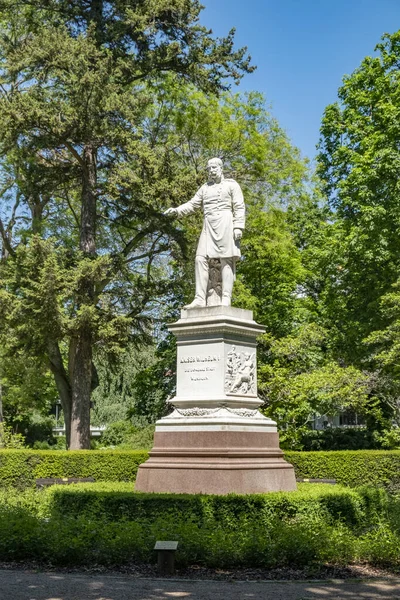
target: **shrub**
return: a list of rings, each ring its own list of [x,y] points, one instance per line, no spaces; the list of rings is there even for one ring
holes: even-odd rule
[[[177,496],[157,494],[152,495],[128,492],[130,484],[116,483],[94,483],[50,488],[41,492],[8,490],[0,491],[0,560],[20,560],[33,559],[58,565],[122,564],[141,561],[155,561],[154,544],[156,540],[173,539],[178,541],[177,565],[195,564],[224,567],[245,566],[279,567],[287,565],[298,567],[325,563],[347,564],[350,560],[367,558],[376,564],[398,564],[400,551],[398,532],[390,529],[390,501],[384,490],[358,489],[303,484],[297,492],[246,496]]]
[[[25,439],[22,434],[18,434],[13,432],[12,428],[6,425],[2,422],[0,422],[0,449],[20,449],[25,447]]]
[[[373,521],[377,513],[384,514],[387,510],[387,496],[384,490],[359,489],[355,490],[338,486],[301,484],[298,491],[240,495],[230,494],[225,496],[177,494],[133,493],[126,484],[96,483],[89,483],[66,486],[53,486],[49,492],[51,511],[54,516],[85,516],[91,519],[101,518],[108,521],[144,519],[155,519],[161,516],[177,521],[189,518],[200,526],[205,526],[210,522],[217,522],[228,530],[235,530],[244,522],[255,527],[267,527],[275,517],[282,520],[304,514],[323,514],[328,517],[356,527]]]
[[[135,481],[138,466],[148,459],[148,451],[105,450],[77,451],[14,450],[2,449],[0,453],[0,486],[14,485],[20,488],[34,486],[36,478],[45,477],[92,477],[97,481]],[[329,452],[285,452],[285,458],[293,464],[298,478],[334,478],[339,483],[353,487],[368,484],[375,486],[385,487],[391,491],[400,490],[400,451],[334,451]]]
[[[128,436],[124,444],[120,446],[120,449],[140,449],[151,450],[153,443],[154,439],[155,425],[148,425],[148,426],[135,429],[135,430],[132,434]]]
[[[127,439],[135,430],[134,426],[129,422],[127,421],[118,421],[108,425],[101,438],[101,442],[103,446],[117,446],[122,443],[126,442]]]
[[[321,430],[310,430],[303,433],[299,441],[300,448],[305,451],[348,450],[382,449],[382,443],[376,432],[360,426],[361,427],[343,428],[338,427]],[[389,449],[393,446],[385,446]],[[394,444],[393,448],[399,447]]]
[[[400,488],[400,451],[365,450],[365,451],[289,452],[285,452],[285,459],[295,467],[296,478],[335,478],[338,483],[354,487],[366,484],[376,486],[383,486],[393,491]]]
[[[34,486],[37,478],[74,477],[92,477],[97,481],[135,481],[138,466],[148,458],[148,452],[132,451],[128,452],[118,451],[61,451],[56,452],[43,450],[0,450],[0,486],[15,486],[21,489]]]

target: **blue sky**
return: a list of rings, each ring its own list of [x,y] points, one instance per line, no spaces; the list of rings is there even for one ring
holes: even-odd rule
[[[255,73],[245,76],[238,89],[243,91],[256,90],[264,93],[273,113],[296,146],[311,159],[315,156],[321,118],[325,106],[335,101],[343,75],[352,73],[366,55],[371,55],[384,32],[392,33],[400,28],[400,0],[201,0],[206,7],[202,14],[201,22],[212,29],[215,35],[222,36],[232,27],[236,28],[237,46],[247,46],[257,68]]]

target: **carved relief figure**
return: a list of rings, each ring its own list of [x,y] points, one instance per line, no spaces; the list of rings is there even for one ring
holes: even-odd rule
[[[164,214],[178,217],[189,215],[198,209],[202,208],[204,216],[203,227],[197,248],[195,263],[196,289],[194,301],[186,306],[187,309],[220,303],[225,306],[230,306],[232,291],[236,269],[236,262],[240,256],[239,244],[245,224],[245,206],[242,192],[238,183],[232,179],[224,178],[221,159],[215,158],[209,160],[207,165],[208,177],[208,182],[201,187],[190,201],[178,207],[168,209]],[[221,299],[218,292],[212,293],[213,289],[209,285],[211,259],[219,259],[222,284]],[[209,303],[206,295],[211,288]]]
[[[225,390],[227,393],[256,394],[256,357],[255,353],[251,354],[248,352],[237,354],[235,346],[233,346],[227,357],[226,371]]]

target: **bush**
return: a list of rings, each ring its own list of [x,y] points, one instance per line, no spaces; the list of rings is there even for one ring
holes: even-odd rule
[[[215,567],[254,566],[268,567],[317,565],[325,563],[346,564],[350,561],[367,557],[374,563],[398,564],[400,551],[398,531],[391,528],[391,511],[396,499],[390,500],[385,491],[362,488],[354,490],[331,486],[302,484],[299,491],[245,496],[178,496],[155,494],[128,493],[130,484],[95,483],[50,488],[41,492],[27,491],[18,494],[15,490],[0,491],[0,560],[22,560],[33,559],[57,565],[123,564],[141,561],[155,561],[154,544],[156,540],[173,539],[179,542],[177,557],[177,566],[196,563]],[[384,551],[384,560],[378,557],[380,548]],[[378,537],[386,532],[384,539]]]
[[[0,422],[0,449],[20,449],[25,447],[25,439],[22,434],[18,434],[13,432],[12,428],[6,425],[2,422]]]
[[[244,495],[230,494],[225,496],[209,495],[134,493],[126,484],[96,483],[89,483],[66,486],[53,486],[49,492],[51,511],[54,516],[85,516],[91,519],[102,518],[110,522],[125,519],[155,519],[161,516],[178,520],[188,518],[200,526],[205,526],[210,520],[217,522],[228,529],[237,527],[239,522],[253,523],[254,527],[261,526],[268,526],[272,517],[280,519],[291,518],[301,514],[324,514],[337,521],[341,521],[355,527],[373,521],[377,514],[385,514],[387,510],[387,494],[381,489],[362,488],[355,490],[338,486],[301,484],[299,490],[292,492],[278,492],[266,494],[248,494]]]
[[[147,460],[148,452],[132,451],[128,452],[120,451],[58,451],[58,452],[42,450],[0,450],[0,486],[15,486],[21,489],[34,486],[37,478],[82,477],[92,477],[97,481],[117,481],[134,482],[139,465]]]
[[[122,450],[149,450],[152,448],[154,439],[155,425],[148,425],[144,427],[136,427],[125,421],[123,421],[114,423],[107,427],[100,440],[101,447],[113,446],[115,449]]]
[[[145,427],[136,428],[134,432],[126,438],[126,440],[124,444],[120,446],[120,449],[143,450],[151,450],[153,445],[155,429],[155,425],[149,425]]]
[[[139,465],[148,459],[148,451],[104,450],[78,451],[14,450],[0,450],[0,486],[16,486],[21,489],[34,486],[36,478],[49,477],[92,477],[97,481],[109,481],[134,482]],[[367,484],[384,487],[391,491],[400,490],[400,451],[364,451],[292,452],[287,451],[284,457],[293,464],[297,478],[332,478],[341,484],[353,487]]]
[[[44,417],[40,415],[34,415],[26,425],[24,432],[26,445],[30,447],[36,447],[40,444],[50,447],[57,444],[57,440],[53,433],[53,428],[56,424],[54,417]]]
[[[101,442],[103,446],[117,446],[120,444],[125,443],[127,439],[135,430],[134,426],[130,422],[126,421],[118,421],[108,425],[101,438]]]
[[[387,430],[380,432],[371,430],[363,426],[349,428],[341,427],[319,430],[308,430],[301,434],[299,441],[299,448],[304,451],[348,450],[359,450],[374,449],[379,450],[383,449],[387,450],[398,449],[400,446],[400,432],[399,428]]]
[[[392,491],[400,489],[400,451],[392,451],[366,450],[364,451],[337,451],[315,452],[285,452],[285,459],[295,467],[296,478],[335,478],[338,483],[354,487],[366,484],[385,487]]]
[[[299,441],[300,448],[305,451],[347,450],[382,449],[382,445],[375,432],[364,427],[338,428],[330,428],[322,430],[310,430],[303,433]]]

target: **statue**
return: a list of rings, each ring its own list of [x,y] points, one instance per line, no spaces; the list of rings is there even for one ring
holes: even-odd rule
[[[224,178],[222,160],[218,158],[212,158],[207,162],[208,182],[201,187],[190,201],[175,208],[169,208],[164,214],[178,217],[188,215],[202,207],[204,215],[203,227],[197,247],[195,263],[196,290],[194,300],[184,308],[188,309],[207,306],[207,293],[209,280],[210,260],[218,258],[220,262],[222,285],[221,305],[230,307],[233,286],[236,270],[236,262],[240,257],[240,249],[239,244],[245,224],[245,206],[242,192],[238,183],[232,179]]]

